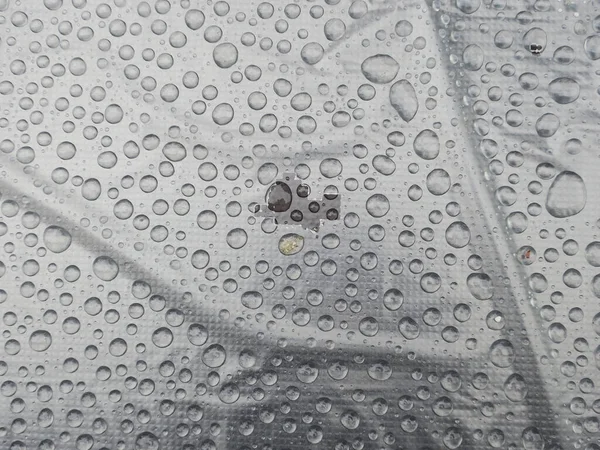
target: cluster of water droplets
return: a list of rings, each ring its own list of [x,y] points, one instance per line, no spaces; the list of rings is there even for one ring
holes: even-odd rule
[[[600,57],[600,20],[596,6],[555,8],[544,0],[530,4],[472,0],[407,4],[358,0],[255,4],[240,2],[42,0],[38,3],[0,0],[0,100],[3,112],[0,122],[0,302],[3,325],[0,358],[0,447],[10,449],[157,449],[278,448],[318,445],[334,449],[405,448],[560,448],[566,438],[575,448],[598,449],[600,402],[595,385],[600,364],[600,316],[595,305],[600,297],[600,238],[590,199],[596,193],[591,116],[597,97],[592,77],[571,69],[583,58],[590,69]],[[549,18],[564,21],[567,31],[555,37],[546,26]],[[558,391],[556,402],[543,397],[552,388]]]

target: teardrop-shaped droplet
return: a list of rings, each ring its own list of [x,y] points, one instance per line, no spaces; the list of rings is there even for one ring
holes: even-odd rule
[[[570,171],[562,171],[554,180],[548,191],[546,202],[546,210],[553,216],[559,218],[566,218],[577,214],[583,210],[586,204],[587,196],[586,186],[582,178],[574,172]]]
[[[415,116],[419,107],[417,95],[412,85],[406,79],[402,79],[392,85],[390,89],[389,97],[391,105],[405,122],[410,122]]]

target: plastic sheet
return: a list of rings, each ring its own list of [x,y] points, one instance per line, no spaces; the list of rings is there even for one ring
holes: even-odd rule
[[[420,2],[326,0],[289,2],[189,1],[0,0],[0,362],[0,449],[92,449],[181,450],[326,448],[331,449],[600,449],[600,374],[600,252],[597,173],[599,16],[597,3],[580,1],[464,0]]]

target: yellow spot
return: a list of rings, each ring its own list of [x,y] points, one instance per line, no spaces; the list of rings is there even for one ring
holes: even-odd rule
[[[302,236],[295,234],[287,234],[280,239],[279,244],[279,250],[282,254],[287,256],[295,254],[301,251],[303,247],[304,243],[304,239]]]

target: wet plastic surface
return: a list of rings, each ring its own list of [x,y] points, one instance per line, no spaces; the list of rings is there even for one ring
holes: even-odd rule
[[[600,449],[600,272],[597,77],[600,54],[600,10],[591,2],[457,0],[440,2],[351,1],[247,2],[43,0],[39,2],[0,0],[0,412],[0,449],[92,449],[181,450],[326,448],[331,449]]]

